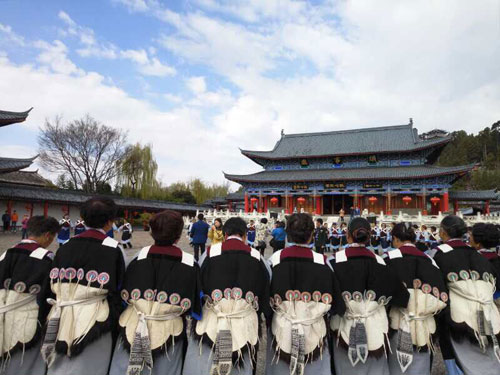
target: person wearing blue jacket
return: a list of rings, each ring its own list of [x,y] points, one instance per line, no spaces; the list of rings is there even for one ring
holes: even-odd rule
[[[286,237],[287,235],[285,229],[285,224],[279,221],[275,223],[275,227],[272,231],[271,234],[273,238],[270,243],[273,248],[273,253],[277,251],[285,248],[286,241]]]
[[[194,255],[196,260],[198,261],[200,255],[204,253],[205,249],[205,245],[207,241],[208,236],[208,232],[210,227],[204,220],[204,215],[200,213],[197,217],[198,221],[192,225],[190,232],[190,237],[192,238],[192,242],[194,250]]]

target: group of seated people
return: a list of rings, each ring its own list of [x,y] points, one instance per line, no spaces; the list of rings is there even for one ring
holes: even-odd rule
[[[2,374],[32,375],[87,374],[257,375],[390,374],[430,375],[434,351],[439,343],[449,371],[470,375],[500,375],[500,313],[495,299],[500,282],[500,261],[496,249],[499,239],[497,227],[482,223],[473,229],[469,245],[462,241],[468,229],[461,218],[451,215],[444,218],[439,228],[440,244],[426,254],[415,247],[416,235],[411,223],[397,223],[391,230],[393,249],[383,257],[369,249],[372,233],[370,223],[360,216],[351,220],[346,231],[347,246],[329,257],[313,250],[315,225],[311,216],[304,213],[291,214],[286,221],[286,234],[291,245],[275,252],[268,259],[247,244],[247,223],[241,218],[231,218],[223,224],[224,240],[209,247],[198,260],[178,246],[184,227],[180,213],[168,210],[155,214],[149,222],[153,245],[141,249],[127,266],[119,243],[106,235],[116,215],[116,204],[109,198],[95,197],[84,203],[81,210],[87,229],[61,246],[55,254],[46,249],[58,233],[59,225],[56,219],[33,216],[28,223],[28,238],[0,255],[0,354],[2,358]]]

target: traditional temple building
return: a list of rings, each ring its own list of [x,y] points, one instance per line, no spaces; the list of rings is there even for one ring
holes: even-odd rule
[[[442,167],[433,165],[443,149],[451,140],[451,136],[440,131],[427,133],[425,139],[419,135],[410,118],[410,124],[339,131],[297,134],[283,134],[271,151],[259,151],[241,150],[242,154],[264,168],[261,172],[245,175],[225,174],[225,178],[243,185],[245,192],[245,211],[284,210],[289,213],[300,210],[321,215],[337,214],[343,208],[347,215],[354,206],[376,213],[421,212],[431,214],[449,211],[449,189],[454,182],[472,169],[473,165]]]
[[[30,109],[24,112],[16,112],[6,111],[0,110],[0,127],[16,123],[23,122],[25,121],[29,113],[33,108],[30,108]]]

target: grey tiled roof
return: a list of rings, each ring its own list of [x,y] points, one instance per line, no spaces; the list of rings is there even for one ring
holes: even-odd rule
[[[495,190],[472,190],[468,191],[462,190],[457,191],[450,191],[449,195],[450,199],[465,200],[493,200],[500,199],[500,192],[496,192]]]
[[[44,201],[58,203],[80,204],[93,196],[91,195],[76,191],[72,191],[54,188],[46,188],[8,184],[0,184],[0,198],[28,200],[31,201]],[[109,196],[114,200],[117,205],[121,207],[142,209],[161,210],[170,209],[184,212],[195,213],[197,209],[206,209],[207,207],[188,204],[150,200],[143,200],[132,198],[124,198],[117,196]]]
[[[304,169],[296,170],[264,171],[247,175],[237,175],[225,174],[226,179],[236,182],[286,182],[309,181],[335,181],[381,179],[403,179],[433,177],[443,175],[457,174],[471,170],[475,165],[451,167],[440,167],[429,165],[424,165],[420,166],[396,167],[378,167],[366,168],[344,169]]]
[[[32,109],[31,107],[30,109],[24,112],[16,112],[4,111],[0,110],[0,126],[5,126],[11,124],[25,121],[29,113]]]
[[[408,152],[446,144],[451,140],[451,136],[421,140],[416,129],[409,123],[408,125],[401,125],[328,132],[295,134],[283,135],[272,151],[260,151],[240,150],[243,154],[253,159],[280,159],[306,157],[339,156],[341,155],[364,154],[394,152]]]
[[[15,171],[29,167],[33,162],[36,157],[36,156],[32,158],[23,159],[11,158],[0,157],[0,173]]]
[[[51,183],[44,178],[36,171],[14,171],[12,172],[4,173],[0,173],[0,183],[10,183],[26,185],[41,186],[47,186]]]
[[[236,201],[240,200],[243,201],[244,199],[244,192],[240,191],[242,192],[238,192],[230,193],[226,196],[226,200],[231,200]]]

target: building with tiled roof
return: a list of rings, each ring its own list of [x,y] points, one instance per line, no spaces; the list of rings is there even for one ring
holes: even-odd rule
[[[16,112],[6,111],[0,110],[0,127],[5,126],[16,123],[23,122],[25,121],[29,113],[32,109],[31,107],[29,110],[22,112]]]
[[[300,209],[318,214],[337,214],[341,208],[347,213],[352,206],[371,211],[389,213],[402,210],[418,210],[431,213],[449,210],[449,189],[456,180],[471,171],[474,165],[443,167],[433,165],[443,149],[451,140],[451,136],[440,131],[433,135],[430,131],[425,138],[420,136],[411,119],[409,124],[327,132],[292,134],[283,134],[271,151],[241,150],[241,153],[263,167],[262,171],[247,175],[225,174],[227,179],[240,184],[245,188],[245,210],[284,210],[288,212]]]

